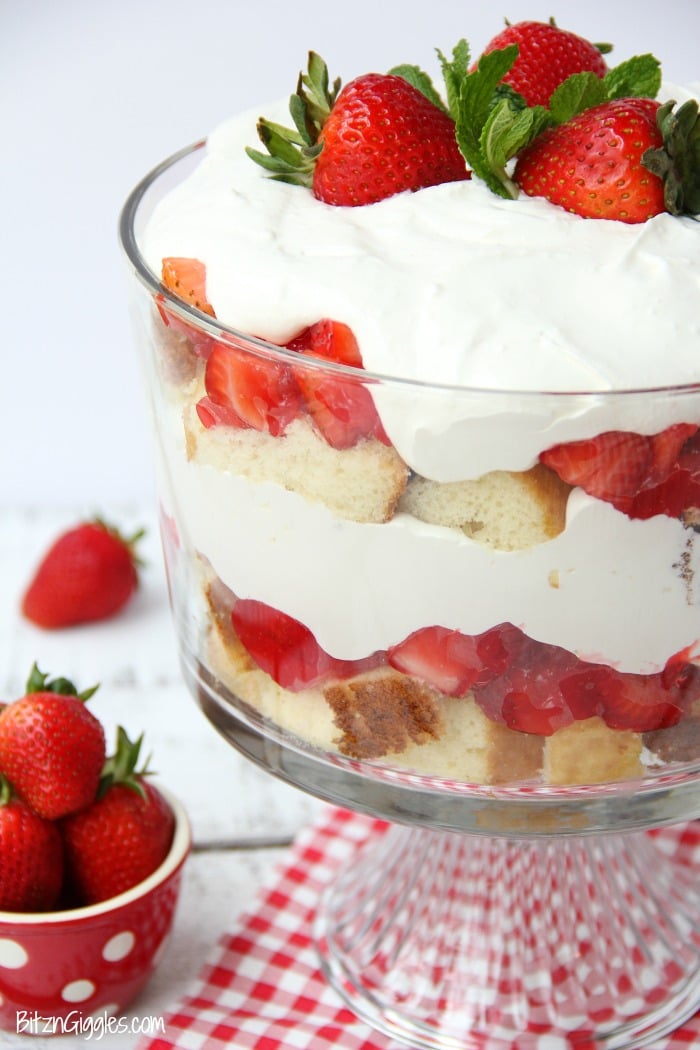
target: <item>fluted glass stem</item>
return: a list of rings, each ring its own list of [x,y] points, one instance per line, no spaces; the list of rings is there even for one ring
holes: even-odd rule
[[[409,1046],[455,1050],[561,1050],[603,1046],[628,1050],[646,1045],[693,1014],[700,998],[700,894],[695,873],[662,853],[652,836],[644,834],[509,840],[393,826],[379,842],[371,842],[329,888],[320,914],[318,935],[322,964],[332,982],[356,1013]]]

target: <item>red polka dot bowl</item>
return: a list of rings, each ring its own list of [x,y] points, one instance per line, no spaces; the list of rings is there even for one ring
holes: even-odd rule
[[[150,876],[126,892],[97,904],[68,910],[43,913],[13,913],[0,911],[0,1028],[28,1034],[60,1034],[65,1031],[86,1031],[89,1024],[121,1013],[143,989],[162,958],[173,923],[184,863],[191,848],[191,830],[187,815],[179,800],[159,786],[175,813],[175,832],[168,856]]]

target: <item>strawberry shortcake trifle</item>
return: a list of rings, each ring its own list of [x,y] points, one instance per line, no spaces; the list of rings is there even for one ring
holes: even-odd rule
[[[256,717],[304,746],[369,764],[475,784],[581,785],[635,779],[700,762],[700,277],[700,122],[693,92],[667,87],[651,54],[612,65],[596,46],[551,24],[521,23],[508,27],[475,59],[465,41],[438,59],[443,85],[412,64],[335,83],[314,52],[289,103],[233,118],[209,136],[196,166],[157,204],[138,245],[161,290],[152,299],[150,340],[162,398],[158,411],[165,514],[178,532],[164,531],[173,574],[177,548],[198,571],[197,661]]]

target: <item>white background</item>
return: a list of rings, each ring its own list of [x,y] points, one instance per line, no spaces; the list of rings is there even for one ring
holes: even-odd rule
[[[697,49],[700,32],[699,0],[587,0],[587,4],[531,0],[430,0],[358,0],[341,4],[277,0],[0,0],[0,267],[2,380],[0,384],[0,508],[18,505],[80,506],[91,512],[117,502],[151,501],[152,491],[148,429],[127,316],[125,271],[116,239],[117,214],[130,188],[155,164],[238,110],[291,93],[309,48],[319,51],[344,82],[367,70],[381,71],[405,60],[435,71],[435,47],[447,52],[465,35],[476,53],[509,20],[556,18],[559,25],[595,40],[615,42],[614,61],[651,50],[662,60],[666,78],[681,83],[700,78]]]

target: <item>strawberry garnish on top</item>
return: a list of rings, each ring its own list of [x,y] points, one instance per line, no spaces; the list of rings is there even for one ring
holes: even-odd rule
[[[546,130],[519,156],[513,179],[527,195],[541,197],[582,217],[618,220],[627,223],[642,223],[666,210],[664,183],[644,162],[645,153],[663,148],[663,137],[656,119],[660,103],[632,98],[609,101],[588,109],[560,126]]]
[[[455,115],[457,140],[470,168],[496,193],[505,198],[517,198],[521,189],[531,195],[544,197],[578,215],[634,223],[642,222],[664,210],[676,215],[700,213],[700,117],[696,100],[690,100],[677,107],[673,100],[662,105],[655,101],[661,82],[660,63],[651,55],[635,56],[604,73],[587,71],[572,74],[555,88],[546,105],[531,105],[506,82],[519,56],[518,43],[484,53],[474,69],[469,69],[469,46],[461,40],[449,61],[442,58],[451,112]]]
[[[549,22],[527,21],[512,24],[507,22],[506,27],[491,40],[485,48],[483,55],[517,44],[518,56],[502,80],[523,97],[528,106],[542,105],[547,107],[553,91],[570,76],[583,72],[590,72],[601,78],[607,73],[607,65],[603,55],[611,51],[611,44],[594,44],[572,32],[559,28],[552,18]]]
[[[356,78],[341,89],[339,79],[330,86],[327,67],[317,54],[310,52],[307,74],[300,74],[296,91],[289,102],[295,128],[284,128],[263,118],[258,122],[258,132],[268,154],[248,148],[248,155],[279,180],[310,187],[316,199],[335,206],[354,206],[374,203],[405,191],[415,191],[435,185],[468,179],[470,175],[455,140],[455,124],[434,91],[426,94],[402,75],[369,73]]]

